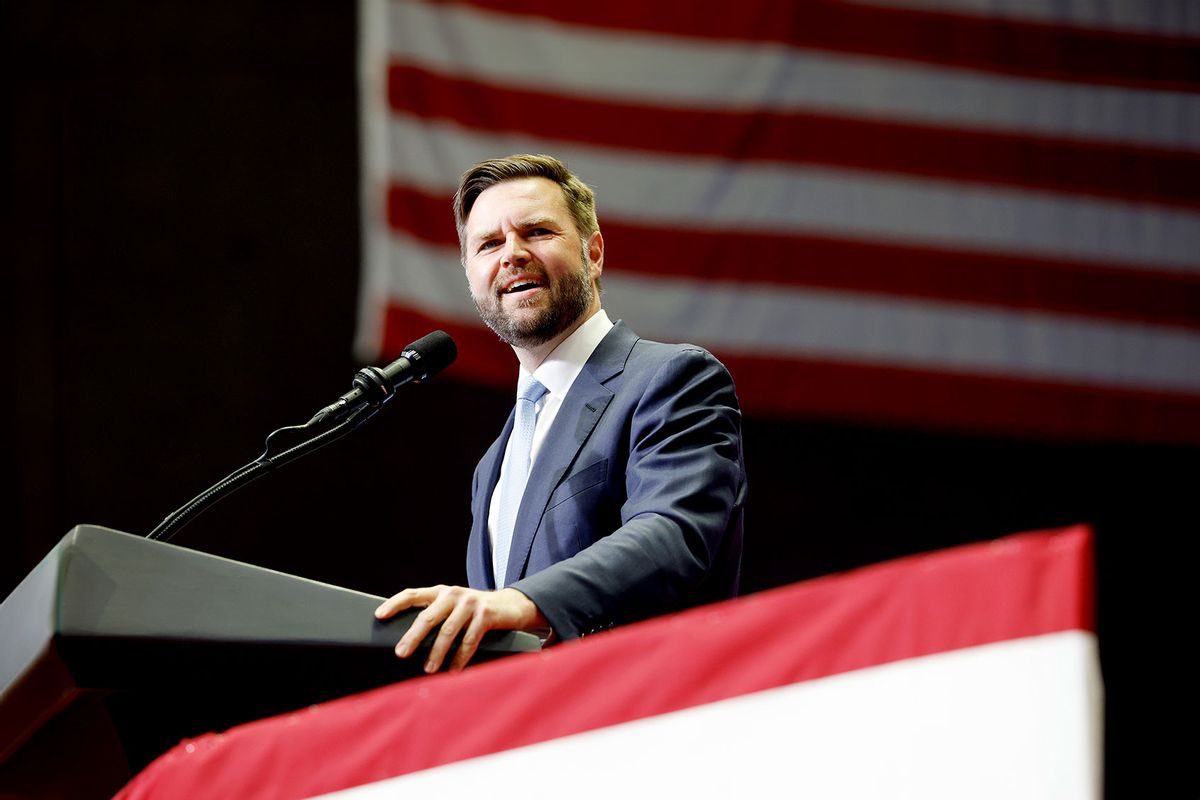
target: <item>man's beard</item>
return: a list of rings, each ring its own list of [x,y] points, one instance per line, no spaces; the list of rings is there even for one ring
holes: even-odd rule
[[[590,278],[585,251],[580,270],[572,275],[548,284],[547,289],[550,293],[549,302],[533,316],[517,317],[504,309],[502,304],[503,298],[492,291],[484,298],[473,295],[473,300],[483,321],[500,339],[511,346],[527,349],[544,344],[565,330],[585,313],[592,303],[594,289]],[[545,278],[545,272],[539,269],[538,273]]]

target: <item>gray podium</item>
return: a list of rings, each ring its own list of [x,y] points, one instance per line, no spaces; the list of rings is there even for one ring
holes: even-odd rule
[[[401,661],[391,651],[417,612],[379,623],[372,615],[381,598],[94,526],[77,526],[63,538],[0,606],[0,796],[109,797],[140,768],[180,739],[423,674],[421,653]],[[522,632],[493,632],[485,638],[476,661],[540,649],[538,637]]]

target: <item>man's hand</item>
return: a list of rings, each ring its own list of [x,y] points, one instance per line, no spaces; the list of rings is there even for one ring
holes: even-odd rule
[[[518,630],[549,627],[549,623],[537,607],[526,595],[515,589],[507,588],[496,591],[484,591],[455,586],[440,586],[406,589],[385,601],[374,611],[377,619],[386,619],[408,608],[424,608],[395,648],[396,655],[403,658],[413,653],[429,632],[437,625],[442,625],[424,667],[425,672],[432,673],[439,669],[457,635],[465,629],[463,640],[450,665],[450,671],[460,671],[474,655],[485,632],[494,629]]]

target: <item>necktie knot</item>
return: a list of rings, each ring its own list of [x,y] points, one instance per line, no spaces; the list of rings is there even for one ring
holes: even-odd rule
[[[535,404],[548,392],[547,388],[538,381],[531,375],[525,375],[521,377],[520,384],[518,388],[518,399],[527,401]]]

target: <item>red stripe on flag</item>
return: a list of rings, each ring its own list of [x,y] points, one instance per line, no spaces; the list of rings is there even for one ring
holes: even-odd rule
[[[439,675],[407,682],[186,742],[159,758],[117,796],[123,800],[154,797],[259,797],[268,785],[274,798],[308,797],[454,762],[845,672],[964,648],[1066,631],[1094,631],[1092,534],[1086,526],[1034,533],[903,559],[652,620],[531,655],[474,667],[459,675]]]
[[[745,284],[754,283],[812,287],[1053,311],[1195,329],[1200,327],[1200,276],[1149,272],[1139,267],[1109,267],[1087,262],[1071,262],[820,237],[703,229],[666,229],[602,221],[608,263],[615,272]],[[447,200],[405,186],[390,186],[386,210],[390,228],[438,246],[457,247],[457,236]]]
[[[1072,81],[1195,91],[1200,85],[1200,47],[1195,40],[928,11],[856,5],[834,2],[768,3],[731,12],[728,3],[713,1],[690,5],[684,14],[671,3],[563,3],[552,0],[469,0],[466,4],[504,13],[549,17],[559,22],[599,28],[727,41],[776,42],[802,48],[864,54],[1007,74]]]
[[[388,186],[386,201],[386,214],[388,226],[392,231],[404,232],[417,239],[433,245],[459,248],[456,226],[451,208],[450,195],[435,195],[412,187],[395,184]]]
[[[482,130],[523,132],[554,139],[657,152],[713,156],[731,160],[807,163],[1071,192],[1087,195],[1200,207],[1200,154],[1065,140],[1059,140],[824,115],[774,112],[760,109],[745,112],[687,109],[566,97],[447,77],[395,62],[389,67],[388,92],[391,108]]]
[[[1200,397],[1090,386],[1067,385],[991,376],[904,369],[887,366],[784,357],[770,357],[715,351],[732,374],[744,412],[755,415],[817,418],[1033,437],[1048,436],[1086,440],[1125,440],[1182,444],[1200,444]],[[384,338],[386,354],[398,354],[405,345],[437,327],[445,330],[458,342],[459,359],[447,374],[452,378],[481,382],[506,391],[515,385],[517,363],[511,350],[484,327],[449,322],[394,304],[387,309]]]
[[[1200,444],[1200,397],[1087,386],[1062,385],[991,376],[909,370],[886,366],[717,353],[733,375],[739,396],[747,413],[789,417],[803,416],[989,434],[1093,440],[1121,440],[1176,444]]]

